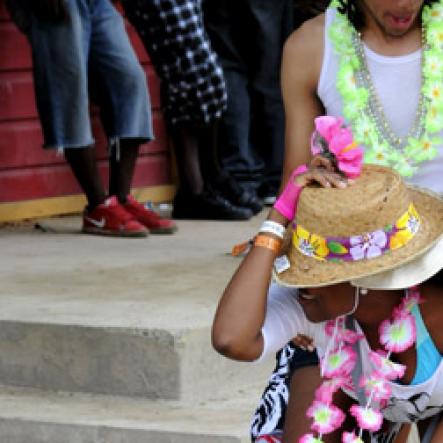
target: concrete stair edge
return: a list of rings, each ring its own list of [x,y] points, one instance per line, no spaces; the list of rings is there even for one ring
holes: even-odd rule
[[[192,443],[245,443],[249,441],[248,428],[253,406],[242,398],[233,398],[228,401],[221,400],[192,406],[174,401],[154,401],[117,397],[60,393],[49,393],[44,391],[3,387],[0,391],[0,441],[10,443],[142,443]]]
[[[160,399],[196,401],[210,399],[213,395],[214,385],[228,396],[233,392],[246,392],[263,386],[270,372],[272,362],[254,367],[249,364],[230,361],[217,354],[211,347],[209,327],[199,327],[176,331],[129,328],[115,328],[0,321],[0,380],[3,385],[62,391],[141,397],[152,399]]]

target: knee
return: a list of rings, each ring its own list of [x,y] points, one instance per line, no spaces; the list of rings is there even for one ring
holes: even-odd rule
[[[137,62],[127,66],[125,70],[121,73],[121,81],[120,86],[125,92],[126,95],[135,95],[139,96],[147,89],[146,75],[141,65]]]

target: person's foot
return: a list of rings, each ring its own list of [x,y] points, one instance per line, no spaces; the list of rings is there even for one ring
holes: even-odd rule
[[[85,211],[83,215],[83,227],[82,229],[83,233],[124,237],[146,237],[150,232],[127,211],[123,207],[115,196],[110,196],[103,203],[97,206],[92,211]]]
[[[171,220],[162,218],[157,214],[153,211],[147,208],[142,204],[135,200],[132,196],[128,196],[126,202],[122,205],[127,212],[128,212],[137,220],[147,228],[149,229],[150,233],[155,234],[171,234],[177,231],[177,227],[175,223]]]
[[[173,218],[180,219],[195,219],[218,220],[247,220],[254,215],[250,209],[234,205],[229,201],[214,190],[206,190],[200,194],[183,193],[179,190],[174,200]]]
[[[254,190],[249,190],[244,188],[232,177],[226,174],[224,174],[217,178],[214,185],[219,192],[232,203],[237,206],[248,208],[252,211],[254,215],[261,211],[263,207],[263,203]]]

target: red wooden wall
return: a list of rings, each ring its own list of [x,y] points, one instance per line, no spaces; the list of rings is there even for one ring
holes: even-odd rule
[[[81,192],[62,156],[51,150],[42,150],[42,136],[35,106],[31,68],[32,64],[29,47],[25,38],[9,19],[3,0],[0,0],[0,202],[13,202],[77,194]],[[142,147],[133,183],[134,187],[145,187],[170,184],[171,180],[168,142],[163,119],[159,109],[159,85],[145,52],[133,29],[129,28],[130,37],[142,64],[147,74],[153,108],[154,127],[156,140]],[[94,134],[97,141],[97,151],[101,173],[107,184],[106,141],[99,122],[96,110],[92,109]]]

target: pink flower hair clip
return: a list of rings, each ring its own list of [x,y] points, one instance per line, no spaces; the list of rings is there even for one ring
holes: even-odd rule
[[[353,179],[360,175],[362,166],[364,151],[354,140],[352,132],[350,128],[345,126],[343,118],[330,116],[320,116],[315,119],[315,130],[311,137],[311,151],[314,156],[320,155],[327,158],[347,177]]]

